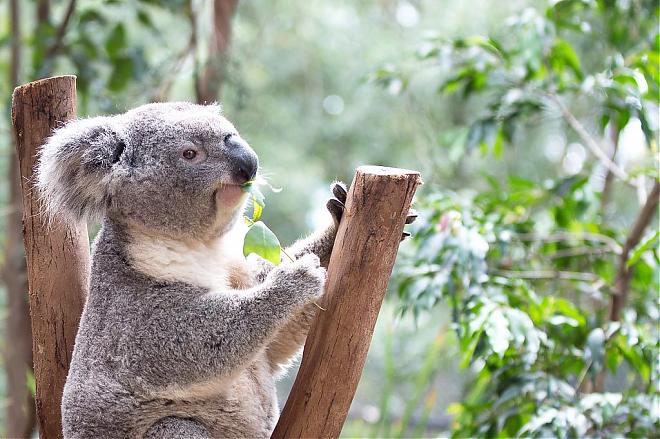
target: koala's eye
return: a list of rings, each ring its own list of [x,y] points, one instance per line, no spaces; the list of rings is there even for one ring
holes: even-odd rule
[[[185,149],[182,153],[183,158],[188,159],[186,160],[191,160],[195,159],[197,155],[197,151],[196,151],[193,149]]]

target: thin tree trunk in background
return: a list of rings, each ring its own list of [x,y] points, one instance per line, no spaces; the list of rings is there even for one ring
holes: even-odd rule
[[[225,78],[226,64],[228,59],[231,36],[231,20],[237,6],[238,0],[214,0],[213,5],[213,22],[210,42],[209,47],[209,57],[200,74],[195,86],[196,95],[198,103],[208,103],[216,101],[219,95],[222,84]]]
[[[50,19],[50,0],[38,0],[37,5],[37,23],[42,24],[48,23]]]
[[[75,117],[76,93],[74,76],[62,76],[29,83],[14,90],[12,105],[12,117],[20,166],[20,179],[23,198],[24,240],[26,255],[32,325],[37,414],[41,439],[62,438],[61,413],[61,400],[80,318],[87,293],[90,266],[89,245],[86,224],[54,217],[50,222],[46,220],[34,187],[33,171],[39,151],[45,140],[57,126]]]
[[[634,267],[627,267],[627,262],[631,251],[640,241],[644,231],[651,222],[653,217],[657,212],[657,208],[660,201],[660,182],[655,180],[654,185],[639,213],[628,237],[619,256],[618,268],[616,276],[613,294],[611,299],[610,316],[610,321],[618,321],[622,310],[626,303],[628,298],[630,283]]]
[[[5,325],[5,335],[4,364],[7,382],[7,397],[5,413],[5,436],[12,438],[24,438],[31,436],[35,423],[35,411],[34,400],[27,384],[27,376],[32,373],[32,344],[31,329],[27,290],[28,292],[24,249],[21,241],[22,231],[21,215],[22,211],[18,162],[15,152],[15,142],[12,136],[12,145],[7,178],[9,185],[9,211],[5,222],[6,244],[3,269],[0,275],[6,288],[7,298],[7,311]],[[11,33],[10,84],[13,89],[18,83],[21,57],[20,52],[20,15],[19,0],[10,0]]]

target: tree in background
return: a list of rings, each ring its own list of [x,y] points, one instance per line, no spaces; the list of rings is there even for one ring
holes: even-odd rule
[[[204,66],[195,78],[195,90],[198,103],[208,103],[216,101],[219,97],[222,84],[226,73],[231,37],[231,19],[235,12],[239,0],[214,0],[213,4],[212,25],[212,30],[210,34],[210,38],[208,54],[208,58]]]
[[[506,29],[494,37],[477,36],[446,40],[430,37],[419,50],[415,60],[375,71],[373,80],[404,95],[431,84],[443,96],[459,94],[473,110],[469,122],[454,127],[454,142],[465,147],[457,157],[458,168],[468,168],[472,150],[510,162],[506,177],[485,174],[481,190],[452,192],[435,189],[421,203],[424,211],[413,235],[414,251],[405,261],[398,272],[398,291],[403,310],[418,315],[442,302],[449,305],[464,364],[474,373],[463,401],[453,406],[455,436],[609,437],[617,434],[636,438],[660,434],[658,299],[658,229],[651,230],[660,195],[657,166],[660,45],[657,3],[649,1],[561,0],[542,12],[530,8],[506,21]],[[543,155],[560,163],[545,177],[541,169],[516,169],[516,157],[543,161]],[[555,132],[544,145],[534,146],[532,133],[544,127]],[[627,225],[609,220],[627,208]],[[519,160],[529,167],[535,161]],[[423,73],[426,82],[416,81]]]

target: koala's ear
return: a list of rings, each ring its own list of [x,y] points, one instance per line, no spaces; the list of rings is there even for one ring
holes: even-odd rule
[[[56,130],[43,146],[36,171],[36,185],[47,214],[64,213],[72,216],[78,220],[102,217],[110,197],[110,189],[112,180],[125,148],[125,143],[119,132],[115,117],[97,117],[73,121]]]

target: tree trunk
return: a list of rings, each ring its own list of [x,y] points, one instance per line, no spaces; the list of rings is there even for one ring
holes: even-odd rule
[[[195,87],[198,103],[210,103],[217,100],[225,77],[226,65],[229,53],[231,34],[231,20],[237,6],[238,0],[214,0],[213,5],[213,15],[212,30],[209,48],[209,56]]]
[[[395,259],[409,207],[416,188],[421,182],[419,173],[399,169],[376,167],[359,167],[347,198],[346,209],[339,228],[329,265],[326,292],[321,304],[325,311],[320,311],[310,330],[305,346],[301,367],[280,419],[271,438],[338,437],[350,407],[364,364],[379,311]]]
[[[12,118],[20,167],[21,186],[23,197],[23,234],[26,253],[30,308],[32,319],[33,351],[36,388],[36,404],[41,438],[62,438],[61,417],[61,398],[67,374],[79,321],[88,288],[89,268],[89,246],[86,224],[78,224],[56,217],[49,222],[45,218],[33,184],[33,170],[39,151],[47,136],[62,123],[75,117],[75,76],[60,76],[30,83],[14,89],[12,108]]]
[[[27,291],[27,281],[24,250],[20,238],[22,232],[20,200],[20,190],[16,159],[12,156],[9,174],[10,195],[9,212],[6,221],[6,236],[5,263],[3,267],[2,277],[7,291],[6,330],[6,339],[4,353],[7,382],[7,403],[5,413],[6,420],[5,429],[6,438],[25,438],[30,436],[33,430],[35,419],[34,401],[27,383],[27,376],[32,373],[32,343]]]
[[[628,267],[627,263],[630,253],[633,249],[640,241],[644,231],[651,222],[653,217],[657,212],[657,208],[660,201],[660,181],[656,180],[652,189],[640,211],[627,238],[619,257],[617,273],[615,279],[614,289],[611,300],[610,313],[609,319],[612,321],[618,321],[622,310],[626,304],[629,292],[630,282],[633,272],[634,267]]]
[[[0,276],[5,284],[7,295],[7,312],[5,324],[6,338],[9,342],[5,344],[4,355],[5,361],[4,365],[7,382],[7,402],[5,412],[5,433],[7,437],[18,438],[25,438],[30,436],[34,428],[35,420],[34,400],[27,384],[27,376],[32,373],[32,343],[27,291],[27,280],[24,251],[20,238],[22,232],[21,217],[21,199],[18,166],[18,162],[13,147],[7,178],[10,190],[8,206],[9,210],[6,220],[6,242],[4,262]],[[18,84],[21,56],[20,4],[18,0],[11,0],[9,4],[11,25],[11,49],[9,82],[12,88]],[[11,142],[15,144],[13,137]]]

